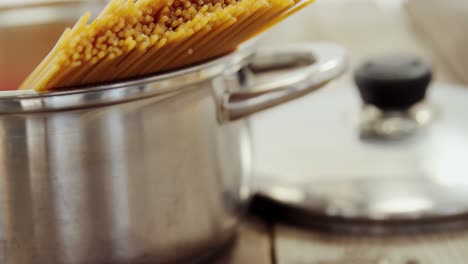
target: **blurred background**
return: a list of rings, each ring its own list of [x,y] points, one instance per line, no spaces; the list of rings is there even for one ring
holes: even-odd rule
[[[467,58],[468,54],[466,42],[467,34],[465,29],[468,23],[468,3],[463,0],[317,0],[315,3],[275,27],[266,33],[262,42],[265,45],[279,45],[283,43],[307,41],[330,41],[340,43],[349,49],[353,65],[366,57],[381,53],[402,51],[420,54],[434,62],[438,79],[458,82],[464,84],[468,82],[468,77],[466,73],[468,66]],[[61,31],[61,24],[56,28],[42,31],[39,35],[37,29],[22,30],[21,28],[12,33],[0,28],[0,39],[13,38],[14,47],[2,41],[0,45],[0,74],[7,76],[16,84],[33,66],[19,68],[19,64],[24,65],[23,56],[32,62],[39,61],[42,55],[40,51],[49,49]],[[7,10],[19,5],[45,1],[43,0],[0,0],[0,10]],[[7,15],[0,16],[0,24],[13,23],[15,18]],[[104,2],[108,0],[89,0],[84,2],[95,3]],[[57,2],[67,2],[66,0],[49,0],[51,5]],[[35,49],[31,47],[31,41],[37,46],[44,46]],[[26,13],[22,15],[32,17],[36,14]],[[84,5],[83,11],[87,10],[88,6]],[[31,56],[39,58],[30,60]],[[14,52],[17,48],[20,52]],[[68,2],[77,2],[72,0]]]
[[[384,53],[406,52],[420,55],[432,61],[435,65],[438,79],[468,83],[468,66],[467,59],[468,53],[466,25],[468,25],[468,2],[460,0],[317,0],[314,4],[290,18],[267,33],[264,40],[265,44],[287,43],[293,41],[330,41],[340,43],[349,49],[353,66],[365,58]]]

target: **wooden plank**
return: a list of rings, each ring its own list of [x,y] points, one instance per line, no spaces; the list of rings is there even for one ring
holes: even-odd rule
[[[270,238],[270,227],[265,223],[260,220],[251,217],[243,223],[239,231],[237,239],[231,247],[218,258],[213,261],[214,264],[250,264],[248,263],[257,264],[272,264],[271,258],[272,246]]]
[[[358,237],[334,235],[315,232],[307,232],[302,229],[283,226],[278,226],[276,230],[278,238],[276,242],[277,264],[439,264],[443,263],[458,264],[465,264],[468,259],[468,231],[437,234],[418,235],[397,237]]]

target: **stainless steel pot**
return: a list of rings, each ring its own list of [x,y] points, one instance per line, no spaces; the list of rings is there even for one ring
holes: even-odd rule
[[[231,238],[242,215],[249,196],[249,182],[251,163],[248,122],[244,118],[252,114],[304,95],[324,85],[344,71],[346,62],[344,49],[330,44],[301,44],[255,53],[255,45],[247,44],[231,55],[200,65],[174,72],[115,84],[41,95],[31,91],[0,91],[0,263],[13,264],[32,264],[163,263],[194,259],[217,248]]]

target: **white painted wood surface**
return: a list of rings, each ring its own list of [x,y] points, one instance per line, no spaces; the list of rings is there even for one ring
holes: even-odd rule
[[[278,226],[276,233],[276,263],[281,264],[465,264],[468,260],[468,232],[462,232],[450,233],[437,235],[433,234],[395,237],[392,238],[384,237],[378,237],[374,238],[341,236],[309,232],[299,229],[288,227]]]
[[[273,263],[272,257],[273,243],[271,239],[271,228],[260,220],[255,218],[249,218],[241,227],[237,238],[232,247],[227,250],[222,256],[214,261],[214,264],[269,264]]]

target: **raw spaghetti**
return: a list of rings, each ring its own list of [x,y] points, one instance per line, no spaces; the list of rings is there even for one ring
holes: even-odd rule
[[[175,69],[208,60],[233,51],[243,42],[275,24],[313,1],[314,0],[112,0],[96,18],[89,23],[91,14],[87,13],[81,17],[73,27],[66,29],[52,50],[21,85],[20,89],[34,89],[39,92],[46,92],[51,90],[126,79]]]

